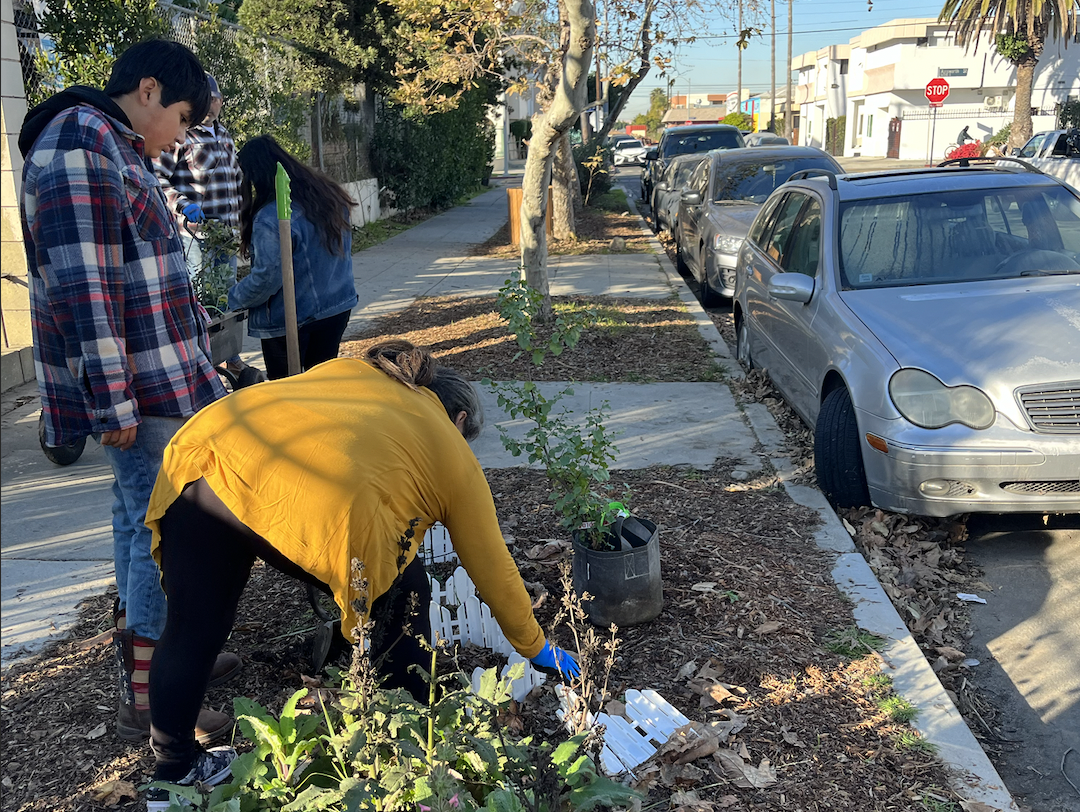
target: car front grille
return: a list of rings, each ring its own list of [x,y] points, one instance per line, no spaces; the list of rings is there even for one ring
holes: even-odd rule
[[[1012,493],[1030,495],[1047,495],[1061,493],[1080,493],[1080,479],[1075,480],[1053,481],[1033,481],[1001,483],[1001,488],[1006,491]]]
[[[1080,380],[1048,387],[1027,387],[1016,391],[1020,403],[1033,429],[1045,433],[1080,433]]]

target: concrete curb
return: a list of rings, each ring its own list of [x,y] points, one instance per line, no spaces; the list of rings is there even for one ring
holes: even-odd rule
[[[0,358],[0,391],[7,391],[28,382],[35,381],[36,377],[32,347],[28,346],[22,348],[5,351]]]
[[[820,548],[838,555],[831,575],[840,590],[855,603],[853,611],[857,626],[888,640],[881,654],[885,664],[883,671],[892,679],[894,690],[918,708],[920,714],[911,724],[925,740],[937,746],[939,759],[952,769],[952,789],[965,800],[979,802],[1001,812],[1017,812],[1018,808],[992,763],[968,727],[885,592],[835,512],[819,489],[791,481],[796,471],[784,452],[785,438],[768,409],[762,404],[753,403],[744,405],[745,420],[770,459],[785,490],[795,503],[815,509],[823,521],[814,538]],[[667,279],[686,306],[702,335],[717,355],[718,362],[732,378],[744,378],[744,373],[717,328],[679,274],[643,219],[642,232],[647,234]],[[626,195],[631,209],[641,217],[630,194]]]

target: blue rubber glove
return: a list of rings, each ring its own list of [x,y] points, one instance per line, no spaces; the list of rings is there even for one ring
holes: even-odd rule
[[[203,211],[199,205],[195,203],[189,203],[181,209],[181,213],[187,220],[189,222],[195,223],[200,222],[206,219]]]
[[[532,665],[549,676],[563,676],[576,677],[580,676],[580,669],[578,663],[571,654],[547,641],[546,641],[543,648],[531,661]]]

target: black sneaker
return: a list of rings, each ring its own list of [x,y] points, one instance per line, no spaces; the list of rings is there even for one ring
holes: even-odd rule
[[[231,764],[237,757],[237,753],[233,747],[222,746],[203,750],[197,753],[195,762],[191,770],[181,779],[171,783],[179,786],[194,787],[201,790],[211,788],[225,781],[231,775]],[[170,791],[164,788],[151,788],[147,794],[147,812],[167,812],[170,805]],[[187,800],[177,798],[182,806],[188,806]]]

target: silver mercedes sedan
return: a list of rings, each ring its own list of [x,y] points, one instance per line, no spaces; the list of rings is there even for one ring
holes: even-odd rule
[[[1080,512],[1080,196],[1056,179],[1003,159],[993,166],[959,166],[862,175],[801,172],[770,196],[752,225],[738,258],[734,306],[738,356],[745,365],[765,368],[776,387],[814,431],[817,484],[838,508],[869,504],[891,510],[934,516],[979,512]]]

